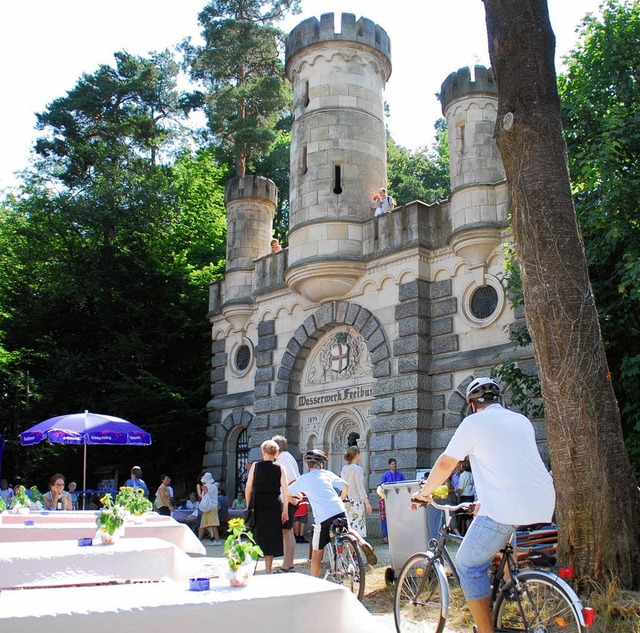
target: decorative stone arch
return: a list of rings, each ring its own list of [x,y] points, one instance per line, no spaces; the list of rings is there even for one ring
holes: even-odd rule
[[[248,460],[249,432],[254,417],[252,413],[241,408],[237,408],[224,419],[221,425],[224,431],[222,458],[223,462],[221,466],[222,480],[226,487],[227,496],[232,495],[234,499],[238,489],[243,489],[246,481],[246,469],[245,464]],[[246,442],[247,450],[246,455],[239,450],[239,442],[245,432],[247,433]]]
[[[287,410],[285,435],[291,443],[297,444],[300,440],[299,435],[299,416],[293,400],[301,391],[301,380],[305,363],[316,343],[328,332],[342,326],[348,326],[361,336],[367,346],[372,367],[372,380],[389,377],[391,373],[391,351],[387,335],[378,318],[369,310],[356,303],[344,301],[332,301],[323,305],[305,320],[295,331],[287,344],[276,378],[275,391],[276,397],[287,397]]]
[[[365,482],[369,476],[369,443],[371,431],[359,410],[341,409],[333,412],[326,425],[324,431],[323,446],[328,448],[328,455],[329,461],[327,467],[334,472],[339,473],[344,463],[343,456],[347,447],[349,435],[354,431],[359,435],[358,445],[361,449],[362,457],[361,466],[364,470]]]
[[[293,334],[283,355],[276,382],[276,395],[295,394],[300,393],[300,379],[305,362],[311,350],[322,336],[336,327],[349,326],[363,337],[371,358],[373,378],[390,375],[390,365],[391,353],[384,327],[371,311],[355,303],[340,301],[333,301],[325,304],[303,322]]]

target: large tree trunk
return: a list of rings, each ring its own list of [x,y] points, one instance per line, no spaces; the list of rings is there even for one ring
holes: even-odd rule
[[[521,267],[526,316],[540,372],[553,473],[557,492],[557,515],[560,531],[560,554],[575,568],[583,589],[591,580],[604,584],[615,579],[625,588],[640,588],[640,500],[623,442],[620,416],[611,382],[584,253],[572,200],[554,64],[555,40],[549,20],[546,0],[484,0],[491,60],[498,88],[498,108],[495,137],[503,160],[507,178],[516,251]]]

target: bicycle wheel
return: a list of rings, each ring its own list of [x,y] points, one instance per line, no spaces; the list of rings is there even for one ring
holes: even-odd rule
[[[356,540],[352,537],[347,535],[342,537],[337,541],[335,551],[335,562],[334,581],[346,586],[360,601],[363,598],[365,589],[365,577],[366,569],[362,552],[361,552]]]
[[[449,590],[447,580],[441,564],[435,560],[430,552],[415,554],[407,560],[397,579],[394,600],[394,614],[397,633],[419,632],[430,633],[441,633],[444,629],[449,607]]]
[[[498,596],[494,608],[494,627],[498,630],[507,630],[516,632],[579,633],[583,631],[578,613],[581,606],[579,599],[567,584],[566,589],[548,573],[532,570],[520,572],[517,576],[520,598],[518,602],[514,583],[509,583]]]

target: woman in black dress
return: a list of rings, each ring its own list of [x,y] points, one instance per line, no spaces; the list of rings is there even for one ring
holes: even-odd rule
[[[254,494],[254,504],[256,523],[253,533],[256,541],[263,551],[265,562],[265,572],[270,575],[274,556],[283,556],[283,545],[282,524],[288,520],[288,504],[281,504],[280,497],[287,500],[289,496],[287,482],[284,470],[279,465],[274,463],[279,450],[278,444],[271,440],[267,440],[261,444],[263,460],[252,464],[247,480],[245,491],[246,504],[248,508]]]

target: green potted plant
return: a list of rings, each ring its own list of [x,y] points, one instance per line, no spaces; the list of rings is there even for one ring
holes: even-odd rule
[[[30,501],[28,496],[26,493],[26,489],[23,485],[19,485],[14,491],[14,495],[13,500],[11,506],[11,510],[15,513],[20,514],[24,514],[30,512]]]
[[[140,516],[147,512],[152,511],[153,505],[144,495],[144,490],[140,488],[135,489],[128,486],[122,486],[116,496],[115,505],[120,506],[129,511],[132,516]]]
[[[231,586],[246,586],[248,579],[255,569],[255,563],[263,554],[262,549],[255,543],[252,533],[245,527],[243,518],[235,518],[230,520],[228,526],[230,533],[225,541],[224,550],[230,569],[230,582]]]
[[[30,488],[31,496],[31,500],[30,498],[31,505],[35,504],[39,509],[44,509],[44,496],[35,485]]]
[[[125,517],[125,509],[121,506],[115,505],[111,494],[107,492],[100,500],[103,506],[96,519],[96,524],[98,528],[96,535],[96,539],[106,544],[114,544],[122,534]]]

